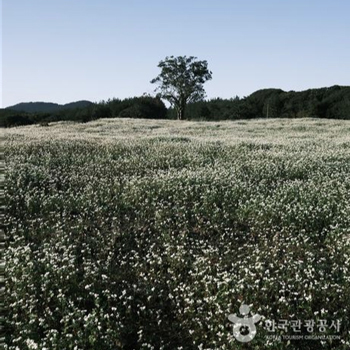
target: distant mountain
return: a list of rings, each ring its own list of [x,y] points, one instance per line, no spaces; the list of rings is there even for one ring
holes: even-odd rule
[[[54,113],[63,110],[83,108],[87,107],[93,104],[92,102],[84,100],[70,103],[62,105],[60,104],[44,102],[34,102],[20,103],[13,106],[7,107],[6,109],[20,112],[33,113]]]

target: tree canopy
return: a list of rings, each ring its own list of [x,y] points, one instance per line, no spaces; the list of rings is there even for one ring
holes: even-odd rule
[[[178,119],[184,119],[186,106],[189,103],[193,103],[204,99],[205,95],[203,84],[212,78],[212,72],[208,70],[208,65],[207,61],[201,61],[193,56],[188,57],[184,56],[177,56],[179,57],[170,56],[159,62],[158,66],[161,70],[161,73],[150,83],[156,83],[159,85],[155,90],[159,92],[159,96],[171,103],[176,112]]]

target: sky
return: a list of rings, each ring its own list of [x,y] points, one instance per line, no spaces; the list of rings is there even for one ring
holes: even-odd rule
[[[20,102],[39,101],[65,103],[85,99],[95,102],[112,98],[126,98],[153,92],[155,87],[149,82],[159,74],[158,62],[168,56],[194,56],[201,60],[207,60],[209,68],[213,73],[213,79],[205,84],[208,98],[246,96],[261,88],[278,88],[296,91],[334,85],[350,85],[350,0],[146,0],[1,0],[1,88],[0,107],[6,107]]]

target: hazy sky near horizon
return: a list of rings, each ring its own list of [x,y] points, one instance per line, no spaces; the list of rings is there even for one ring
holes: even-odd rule
[[[20,102],[39,101],[65,103],[83,99],[94,101],[116,97],[121,98],[136,96],[153,92],[154,87],[149,81],[159,73],[157,63],[169,55],[191,55],[207,61],[214,78],[205,85],[208,98],[245,96],[261,88],[281,88],[288,91],[335,85],[350,85],[350,1],[344,0],[157,0],[2,0],[2,52],[2,95],[0,106],[6,107]]]

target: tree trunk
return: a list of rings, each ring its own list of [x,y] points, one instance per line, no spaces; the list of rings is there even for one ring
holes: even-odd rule
[[[185,117],[185,111],[186,105],[185,103],[181,103],[179,107],[178,105],[177,112],[177,119],[179,120],[183,120]]]
[[[180,107],[176,109],[177,116],[177,120],[181,120],[181,108]]]

